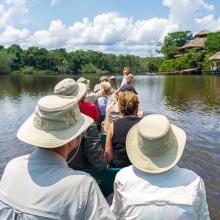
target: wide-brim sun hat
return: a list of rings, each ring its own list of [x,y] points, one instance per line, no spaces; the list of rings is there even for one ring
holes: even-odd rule
[[[71,78],[67,78],[65,79],[64,79],[57,84],[54,89],[54,94],[58,95],[67,96],[75,96],[79,102],[83,97],[84,97],[87,92],[87,86],[83,83],[77,82],[73,79]]]
[[[129,160],[135,167],[145,172],[150,173],[161,173],[166,171],[170,169],[176,165],[180,159],[183,153],[185,147],[186,139],[186,135],[184,131],[180,128],[170,123],[168,119],[165,116],[157,114],[154,114],[146,116],[130,129],[126,139],[126,148]]]
[[[66,96],[66,97],[54,95],[49,95],[51,96],[46,96],[40,99],[37,105],[33,114],[22,124],[17,133],[17,137],[24,142],[32,145],[44,148],[56,148],[64,145],[80,135],[93,123],[93,119],[81,113],[78,106],[78,100],[74,97]]]
[[[82,83],[86,85],[88,90],[90,90],[90,80],[87,79],[83,77],[81,77],[78,79],[77,80],[78,83]]]

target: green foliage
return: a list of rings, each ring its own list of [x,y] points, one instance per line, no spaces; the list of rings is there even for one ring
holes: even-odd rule
[[[101,73],[101,70],[93,64],[91,63],[87,64],[84,64],[82,67],[82,73],[99,73],[97,74]]]
[[[165,58],[170,59],[170,58],[174,58],[175,54],[176,54],[177,48],[182,46],[186,43],[190,41],[192,39],[192,35],[191,31],[183,31],[179,32],[176,32],[170,33],[166,36],[161,48],[160,52],[164,54]]]
[[[220,32],[214,32],[216,33],[212,33],[208,34],[207,39],[205,43],[205,56],[203,66],[203,70],[208,71],[211,69],[211,65],[213,65],[213,61],[209,61],[209,58],[216,53],[220,51]]]
[[[150,72],[155,73],[159,71],[159,68],[162,63],[164,59],[163,57],[147,57],[146,59],[145,57],[142,63],[143,67],[142,68],[144,72]]]
[[[200,67],[203,59],[203,54],[202,52],[198,52],[195,50],[190,50],[189,52],[179,57],[172,59],[168,59],[164,60],[160,67],[159,71],[162,72],[169,72],[183,70]]]
[[[35,71],[34,67],[28,66],[24,67],[19,70],[19,73],[23,75],[28,75],[36,73],[35,72]]]
[[[11,59],[11,58],[7,53],[3,52],[0,51],[0,74],[7,74],[9,73],[11,68],[10,68],[12,60]]]

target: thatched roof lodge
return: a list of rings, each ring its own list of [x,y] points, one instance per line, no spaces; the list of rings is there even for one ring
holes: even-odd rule
[[[211,60],[215,61],[216,60],[220,60],[220,51],[210,57],[209,60]]]
[[[207,30],[201,30],[201,31],[196,34],[195,34],[194,38],[201,37],[199,38],[203,37],[206,37],[210,32]]]
[[[178,51],[183,52],[188,50],[189,49],[202,49],[206,46],[205,45],[206,38],[209,33],[209,31],[207,30],[203,30],[199,32],[193,37],[195,38],[178,49]]]

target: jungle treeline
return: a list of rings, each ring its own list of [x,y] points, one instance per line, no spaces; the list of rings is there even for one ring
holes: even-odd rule
[[[157,52],[158,56],[142,57],[131,55],[119,55],[109,54],[101,52],[89,50],[80,50],[68,52],[63,48],[51,50],[48,50],[44,48],[32,47],[25,49],[16,44],[14,44],[8,47],[0,46],[0,74],[38,74],[55,75],[59,74],[78,75],[83,73],[92,74],[116,74],[121,72],[124,66],[129,66],[132,72],[136,73],[155,72],[161,72],[181,70],[202,66],[203,70],[209,70],[212,63],[207,59],[212,55],[220,50],[220,32],[217,32],[208,34],[204,50],[200,50],[192,49],[187,51],[184,55],[177,57],[175,56],[179,48],[189,41],[194,37],[190,31],[184,31],[180,32],[169,33],[165,38],[163,43],[159,43],[160,48]]]

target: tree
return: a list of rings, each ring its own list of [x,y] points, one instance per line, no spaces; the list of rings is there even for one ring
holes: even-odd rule
[[[180,32],[176,32],[170,33],[166,36],[163,44],[162,45],[160,52],[164,54],[165,58],[169,59],[174,57],[177,51],[178,47],[180,47],[182,46],[191,40],[192,40],[192,35],[191,31],[182,31]]]
[[[101,73],[101,70],[97,67],[91,63],[87,64],[86,64],[82,66],[82,72],[85,73]]]
[[[10,56],[6,53],[4,52],[0,52],[0,74],[7,74],[9,73],[11,69],[11,65],[12,61]]]
[[[203,64],[203,69],[205,70],[209,70],[211,69],[211,65],[213,65],[213,61],[209,61],[210,56],[214,55],[215,53],[220,51],[220,32],[214,32],[216,33],[212,33],[208,34],[205,44],[205,58]]]

